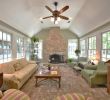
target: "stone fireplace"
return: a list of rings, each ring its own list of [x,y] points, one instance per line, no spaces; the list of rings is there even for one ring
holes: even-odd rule
[[[67,57],[67,42],[64,38],[60,33],[60,28],[58,27],[52,27],[54,28],[50,28],[48,35],[45,41],[44,42],[43,47],[44,45],[43,52],[44,57],[43,57],[45,62],[49,62],[47,61],[52,60],[50,61],[56,63],[60,62],[58,63],[64,62],[64,61]]]
[[[53,54],[49,56],[49,62],[52,63],[64,63],[64,55],[58,54]]]

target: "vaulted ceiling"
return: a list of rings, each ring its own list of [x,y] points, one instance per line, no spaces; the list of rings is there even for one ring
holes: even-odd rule
[[[0,20],[1,20],[15,28],[24,33],[30,36],[34,35],[35,34],[41,30],[45,28],[57,26],[60,26],[61,29],[68,29],[75,33],[80,37],[96,28],[110,21],[110,0],[4,0],[0,0]],[[45,5],[49,6],[50,8],[54,10],[55,8],[53,4],[54,1],[57,1],[58,3],[58,10],[59,10],[66,5],[69,5],[69,9],[62,14],[68,17],[70,17],[73,19],[70,19],[70,23],[67,22],[69,21],[63,20],[57,25],[50,21],[50,19],[43,20],[43,22],[42,24],[40,18],[43,17],[50,15],[52,14],[45,8]]]

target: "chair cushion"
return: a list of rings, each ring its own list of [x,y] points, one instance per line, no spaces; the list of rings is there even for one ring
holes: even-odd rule
[[[87,100],[85,98],[82,94],[74,93],[69,94],[71,93],[66,94],[61,96],[56,97],[55,100]]]
[[[10,89],[4,92],[4,97],[3,95],[2,100],[30,100],[29,96],[23,92],[19,90],[14,89]]]

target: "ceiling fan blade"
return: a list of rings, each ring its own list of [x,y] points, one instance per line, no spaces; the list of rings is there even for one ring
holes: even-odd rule
[[[46,6],[45,6],[49,11],[53,13],[53,11],[50,7]]]
[[[53,17],[54,16],[48,16],[43,18],[41,19],[45,19]]]
[[[60,15],[59,16],[59,17],[65,20],[68,20],[70,18]]]
[[[60,14],[67,10],[68,8],[69,10],[69,6],[67,6],[63,7],[60,11],[59,10]]]

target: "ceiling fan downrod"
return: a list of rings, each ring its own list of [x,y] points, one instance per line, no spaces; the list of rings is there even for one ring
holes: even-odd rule
[[[54,2],[53,4],[54,4],[56,10],[57,10],[58,2]]]

